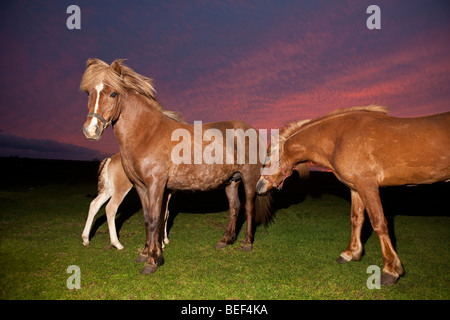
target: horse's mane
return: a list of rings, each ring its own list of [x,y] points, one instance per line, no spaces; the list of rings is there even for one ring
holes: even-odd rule
[[[91,89],[101,82],[114,88],[120,95],[124,95],[128,90],[136,92],[142,96],[150,105],[163,114],[168,117],[179,122],[184,122],[183,118],[178,112],[165,110],[158,102],[155,96],[156,92],[153,86],[153,80],[149,78],[139,74],[124,64],[125,59],[117,59],[110,65],[99,59],[91,59],[93,58],[87,60],[85,73],[83,75],[80,85],[80,89],[83,91],[87,91]],[[115,70],[119,67],[120,73]]]
[[[273,141],[271,142],[278,144],[274,147],[278,149],[281,161],[281,156],[283,151],[284,145],[286,141],[300,130],[320,121],[330,118],[346,114],[358,112],[369,112],[376,113],[387,114],[389,110],[385,107],[377,105],[370,105],[366,106],[359,106],[355,107],[338,109],[318,118],[312,119],[301,120],[294,122],[286,124],[284,127],[280,128],[279,134],[278,141]]]
[[[313,124],[326,119],[345,114],[353,113],[358,112],[368,112],[385,114],[389,111],[387,107],[376,105],[370,105],[366,106],[360,106],[347,108],[343,108],[335,110],[323,116],[313,119],[304,120],[300,120],[295,122],[289,123],[280,129],[279,138],[280,144],[284,144],[284,142],[302,128],[306,127]]]

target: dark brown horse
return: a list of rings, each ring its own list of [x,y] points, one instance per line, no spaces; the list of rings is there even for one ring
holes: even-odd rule
[[[112,124],[117,139],[119,143],[122,162],[125,173],[135,186],[142,204],[146,231],[146,243],[138,261],[145,261],[144,274],[152,273],[164,262],[161,246],[163,224],[161,223],[169,193],[176,190],[188,190],[205,191],[224,186],[230,207],[230,219],[224,235],[216,247],[222,248],[236,240],[236,221],[240,208],[238,188],[242,181],[245,195],[245,211],[247,219],[246,237],[243,249],[247,251],[251,250],[253,238],[253,226],[252,221],[255,215],[255,188],[261,172],[262,163],[259,156],[254,162],[254,150],[250,150],[254,129],[245,123],[236,121],[220,122],[198,125],[187,125],[177,113],[164,110],[156,99],[151,79],[142,76],[123,64],[123,60],[116,60],[110,65],[98,59],[89,59],[79,88],[89,94],[89,114],[83,130],[86,138],[98,141],[107,125]],[[257,204],[256,216],[266,214],[263,210],[269,207]],[[264,204],[267,197],[256,197],[256,203]],[[231,141],[224,139],[231,136]],[[245,143],[247,135],[249,143]]]
[[[295,168],[303,168],[308,160],[330,169],[338,179],[351,189],[351,217],[352,233],[350,243],[337,260],[340,263],[361,260],[363,249],[360,237],[366,209],[373,228],[380,240],[384,263],[381,284],[393,285],[404,272],[401,262],[391,242],[379,195],[379,186],[385,186],[425,184],[450,180],[450,112],[418,118],[395,118],[386,115],[388,109],[377,106],[369,106],[339,110],[317,119],[300,121],[281,129],[278,147],[280,156],[279,167],[271,173],[260,178],[257,185],[257,192],[262,194],[273,187],[279,187],[286,178],[291,175]]]

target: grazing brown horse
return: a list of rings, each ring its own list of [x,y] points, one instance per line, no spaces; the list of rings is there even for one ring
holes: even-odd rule
[[[388,186],[418,184],[427,184],[450,179],[450,112],[418,118],[395,118],[386,115],[388,109],[378,106],[369,106],[338,110],[317,119],[300,121],[284,128],[280,131],[279,146],[280,160],[278,169],[266,176],[261,176],[257,186],[257,192],[262,194],[273,187],[279,187],[286,178],[291,175],[295,168],[304,167],[307,160],[330,169],[338,179],[351,189],[351,219],[352,231],[350,243],[337,260],[340,263],[361,260],[363,249],[360,237],[366,209],[373,228],[380,240],[384,263],[381,284],[393,285],[404,272],[401,262],[391,242],[379,195],[379,186]]]
[[[262,164],[258,159],[254,164],[251,160],[250,144],[240,145],[237,136],[233,136],[231,143],[220,143],[220,135],[224,137],[232,131],[250,132],[255,129],[242,122],[233,121],[204,124],[199,132],[198,126],[186,124],[177,113],[165,110],[156,99],[151,79],[142,76],[123,64],[123,60],[116,60],[110,65],[98,59],[89,59],[79,88],[89,94],[89,114],[83,130],[86,137],[92,140],[98,140],[107,126],[111,123],[119,144],[123,168],[127,176],[135,186],[142,204],[146,229],[146,243],[138,261],[146,261],[142,274],[154,273],[164,261],[161,248],[162,214],[167,202],[169,193],[178,190],[188,190],[205,191],[224,186],[230,207],[230,219],[224,235],[216,247],[222,248],[236,240],[236,221],[240,208],[238,188],[242,181],[245,193],[245,209],[247,220],[247,230],[243,250],[251,251],[253,238],[252,217],[267,214],[263,211],[269,207],[257,203],[268,204],[268,197],[256,197],[256,207],[263,210],[255,210],[255,194],[256,184],[261,173]],[[245,161],[239,161],[239,154],[243,149]],[[206,159],[202,158],[205,154],[209,155]],[[212,141],[205,145],[203,141]],[[227,158],[223,160],[225,153]]]
[[[98,175],[98,196],[91,202],[88,215],[83,233],[82,232],[83,245],[88,246],[90,245],[89,236],[90,230],[95,216],[105,202],[111,199],[105,208],[110,236],[111,244],[119,250],[123,250],[123,245],[119,242],[115,225],[115,218],[118,208],[127,194],[134,187],[126,175],[122,166],[120,155],[119,153],[109,158],[104,159],[100,164]],[[164,241],[162,245],[164,249],[164,244],[168,244],[169,240],[167,235],[168,203],[167,203],[164,220]]]

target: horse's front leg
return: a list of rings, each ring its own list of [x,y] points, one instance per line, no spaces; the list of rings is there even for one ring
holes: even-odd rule
[[[131,190],[132,186],[130,183],[129,187],[121,188],[120,187],[114,190],[114,193],[110,200],[105,209],[107,218],[108,226],[110,234],[111,245],[115,247],[119,250],[122,250],[124,247],[120,242],[118,238],[115,223],[115,217],[118,209],[123,200],[130,190]]]
[[[150,207],[150,203],[148,195],[148,191],[145,185],[135,185],[138,194],[141,201],[142,209],[143,211],[144,221],[146,221],[148,215],[148,211]],[[146,228],[146,240],[144,248],[141,252],[136,260],[139,263],[144,262],[147,260],[149,253],[149,248],[147,244],[149,243],[147,230],[147,226]]]
[[[98,212],[103,204],[112,196],[107,192],[102,191],[99,194],[90,204],[90,206],[87,220],[86,221],[85,227],[82,233],[83,245],[85,246],[89,246],[90,241],[89,240],[89,236],[94,217]]]
[[[364,220],[365,207],[359,195],[355,190],[351,190],[351,224],[352,228],[351,239],[349,244],[346,250],[342,252],[340,256],[336,259],[338,263],[345,263],[349,261],[358,261],[361,259],[363,251],[363,246],[361,242],[361,231],[363,226]]]
[[[162,222],[163,202],[164,204],[164,211],[167,198],[167,194],[165,191],[165,185],[154,183],[149,189],[147,193],[149,207],[148,205],[144,210],[144,219],[146,230],[146,242],[144,251],[146,251],[147,256],[144,268],[140,274],[150,274],[155,272],[158,266],[162,265],[165,262],[162,254],[162,238],[163,232],[162,228],[163,226]]]

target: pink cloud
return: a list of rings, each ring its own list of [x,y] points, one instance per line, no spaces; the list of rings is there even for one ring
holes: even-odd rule
[[[65,27],[64,15],[55,15],[50,6],[27,8],[23,17],[17,20],[18,31],[12,27],[15,19],[9,18],[0,31],[7,49],[3,54],[1,85],[3,102],[0,130],[23,138],[46,139],[97,149],[104,153],[119,152],[113,131],[109,128],[99,143],[88,142],[80,132],[86,116],[86,97],[77,90],[87,57],[98,57],[110,62],[116,58],[130,58],[128,64],[138,72],[155,79],[159,99],[167,109],[181,112],[188,122],[241,119],[259,128],[276,128],[288,121],[319,116],[338,108],[375,103],[389,106],[394,116],[412,116],[448,111],[450,96],[450,65],[447,20],[434,24],[430,12],[417,21],[420,5],[414,4],[397,12],[401,5],[383,3],[383,30],[372,32],[365,28],[365,6],[359,2],[350,1],[345,4],[315,1],[305,4],[296,2],[270,6],[271,11],[250,3],[206,3],[202,6],[186,2],[181,5],[159,4],[150,9],[147,5],[123,6],[120,11],[87,4],[82,6],[83,21],[81,32],[69,32]],[[26,17],[35,15],[31,23],[47,18],[43,27],[35,30],[26,29]],[[416,24],[406,24],[411,18]]]
[[[260,127],[281,126],[284,122],[302,118],[309,118],[318,116],[338,108],[375,103],[390,106],[393,115],[402,116],[422,115],[447,111],[450,109],[445,101],[449,91],[450,60],[448,58],[448,45],[444,45],[447,33],[437,30],[429,30],[409,40],[414,43],[394,44],[388,49],[378,48],[372,52],[354,52],[352,56],[339,56],[341,60],[329,61],[323,59],[330,47],[335,47],[346,42],[351,35],[341,34],[339,38],[332,38],[330,34],[308,33],[296,42],[285,39],[267,39],[270,44],[264,47],[254,46],[244,53],[228,67],[215,70],[194,82],[191,87],[184,90],[181,94],[183,101],[172,100],[185,105],[193,113],[187,115],[189,120],[230,118],[234,116]],[[431,40],[428,35],[430,31],[435,35]],[[322,65],[323,60],[329,65]]]

